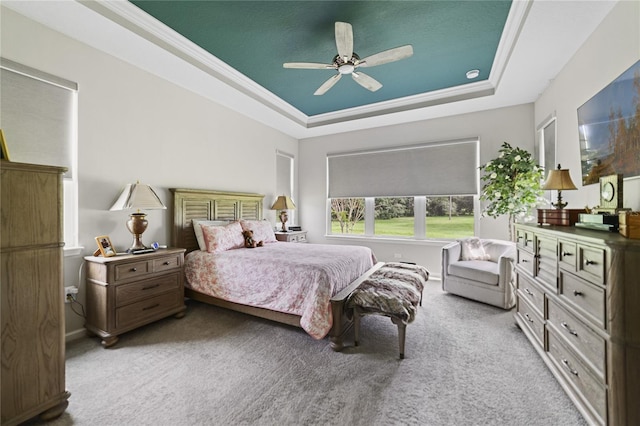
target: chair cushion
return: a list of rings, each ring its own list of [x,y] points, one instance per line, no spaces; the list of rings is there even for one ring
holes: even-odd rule
[[[464,261],[475,260],[490,260],[490,256],[486,253],[481,240],[477,237],[472,237],[458,240],[461,247],[461,251],[460,260]]]
[[[498,263],[489,261],[473,260],[461,261],[451,263],[448,268],[448,274],[454,276],[481,282],[490,285],[498,285],[499,279],[499,267]]]

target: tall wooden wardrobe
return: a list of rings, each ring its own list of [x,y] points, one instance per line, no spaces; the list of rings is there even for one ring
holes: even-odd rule
[[[1,232],[0,236],[1,280],[1,409],[0,413],[2,425],[16,425],[38,415],[45,419],[57,417],[66,409],[70,395],[65,389],[64,294],[62,265],[63,259],[63,228],[62,213],[63,201],[62,176],[65,168],[9,162],[2,160],[0,165],[1,179]]]

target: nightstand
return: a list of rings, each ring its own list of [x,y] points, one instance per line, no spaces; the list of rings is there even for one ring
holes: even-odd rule
[[[185,312],[183,279],[184,249],[178,248],[167,248],[152,253],[133,255],[120,255],[112,257],[86,256],[86,329],[102,338],[102,346],[107,347],[114,345],[118,340],[118,335],[171,315],[181,318]]]
[[[276,240],[284,242],[304,243],[308,242],[306,237],[307,231],[289,231],[287,232],[275,232]]]

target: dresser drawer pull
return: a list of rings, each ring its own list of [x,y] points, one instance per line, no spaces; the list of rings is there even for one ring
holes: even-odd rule
[[[155,304],[151,306],[147,307],[146,307],[142,309],[143,311],[153,309],[161,305],[158,303]]]
[[[529,261],[526,259],[521,259],[521,263],[526,263]]]
[[[130,272],[137,272],[137,268],[134,267],[130,269]]]
[[[163,264],[167,266],[171,264],[169,261],[165,261]]]
[[[577,296],[582,296],[583,294],[583,293],[577,290],[574,290],[573,292],[574,296],[579,297]]]
[[[566,329],[569,333],[575,336],[578,336],[578,333],[574,330],[571,329],[565,321],[561,322],[561,326]]]
[[[159,284],[156,284],[152,285],[146,286],[142,288],[143,292],[145,290],[147,290],[159,287],[161,285]]]
[[[530,239],[526,239],[525,242],[528,243],[532,242],[534,241]]]
[[[532,323],[534,323],[534,322],[533,318],[532,320],[528,313],[525,313],[524,315],[527,320],[528,321]]]
[[[561,361],[565,366],[573,375],[578,376],[578,371],[574,370],[570,365],[570,364],[566,359],[562,359]]]
[[[528,295],[533,297],[534,295],[534,293],[530,290],[527,288],[524,289],[524,290]]]
[[[597,263],[597,262],[590,260],[586,260],[585,263],[585,265],[596,265]]]
[[[563,251],[562,256],[568,257],[569,256],[573,256],[573,253],[568,252],[564,252]]]

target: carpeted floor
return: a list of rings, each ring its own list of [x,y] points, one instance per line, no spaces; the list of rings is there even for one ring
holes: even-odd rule
[[[361,347],[347,347],[342,353],[332,352],[327,340],[315,341],[301,330],[191,301],[184,319],[168,318],[124,335],[114,348],[103,349],[96,337],[69,343],[67,350],[67,388],[72,394],[68,410],[51,425],[364,425],[586,425],[583,419],[514,322],[512,313],[443,293],[437,280],[427,284],[423,304],[414,323],[407,327],[406,359],[398,360],[397,329],[388,318],[370,316],[363,318]]]

